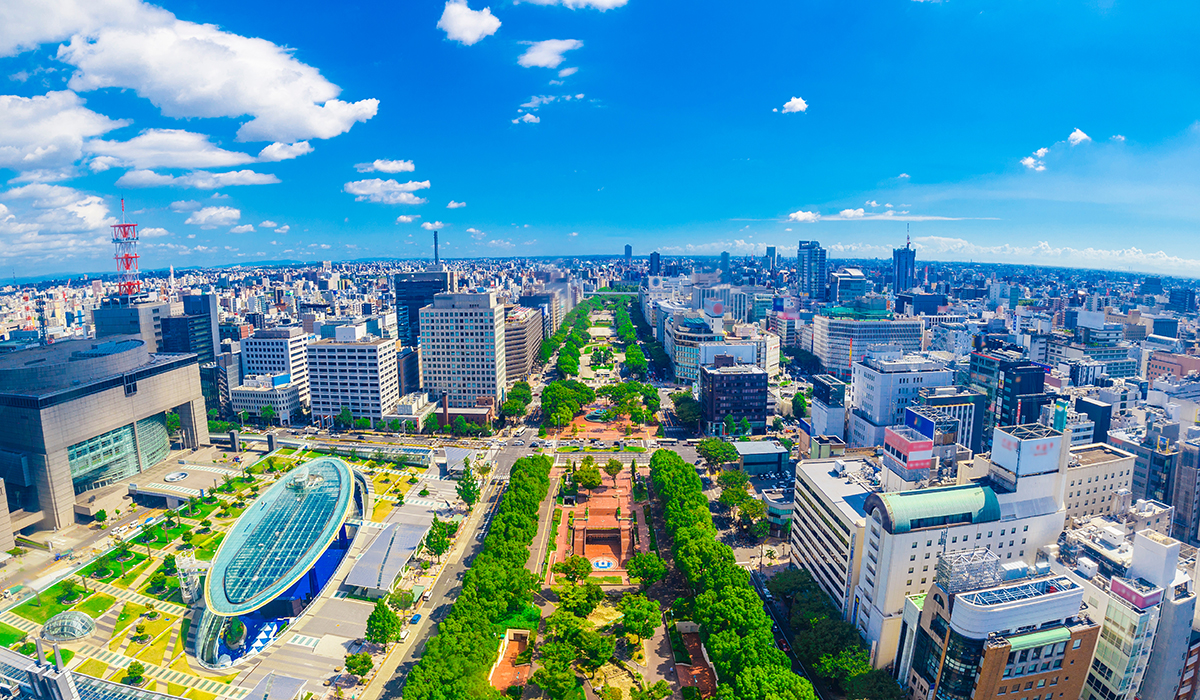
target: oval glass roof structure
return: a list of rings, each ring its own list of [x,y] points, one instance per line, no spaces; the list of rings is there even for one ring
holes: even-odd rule
[[[82,612],[73,610],[67,610],[49,619],[40,632],[42,638],[54,642],[62,642],[76,640],[89,636],[95,629],[95,622],[91,617]]]
[[[353,505],[353,478],[348,465],[341,459],[326,457],[311,461],[287,473],[248,506],[220,545],[206,580],[204,593],[208,609],[220,616],[240,615],[258,609],[285,591],[306,573],[334,539]]]

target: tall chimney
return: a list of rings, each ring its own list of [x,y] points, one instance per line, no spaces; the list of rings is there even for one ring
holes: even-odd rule
[[[438,230],[433,230],[434,242],[435,266],[440,264],[439,254],[438,249]]]

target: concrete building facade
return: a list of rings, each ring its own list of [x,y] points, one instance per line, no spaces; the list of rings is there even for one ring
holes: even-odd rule
[[[505,323],[504,306],[498,302],[493,292],[476,294],[437,294],[432,304],[421,309],[422,387],[440,396],[445,396],[450,408],[472,408],[484,404],[499,407],[503,402],[507,372],[505,360]]]
[[[290,380],[298,389],[301,401],[305,406],[310,404],[310,387],[306,349],[311,338],[298,326],[258,330],[241,342],[242,376],[288,374]]]
[[[542,313],[539,309],[517,306],[508,309],[505,318],[504,346],[505,350],[506,381],[514,382],[527,378],[532,372],[539,357],[540,349],[544,334]]]
[[[395,340],[366,335],[364,326],[339,326],[336,338],[316,341],[307,346],[307,358],[311,391],[311,404],[313,417],[338,415],[343,407],[349,409],[354,418],[366,418],[375,422],[392,413],[400,397],[399,378]]]

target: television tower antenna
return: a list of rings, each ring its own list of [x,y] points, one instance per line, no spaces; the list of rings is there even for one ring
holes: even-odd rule
[[[910,229],[911,224],[906,223],[906,249],[911,248],[911,244]]]
[[[137,295],[141,289],[141,283],[137,249],[138,235],[136,223],[126,222],[124,198],[121,201],[122,223],[111,225],[114,246],[115,250],[114,259],[117,263],[118,277],[118,295],[128,297]]]

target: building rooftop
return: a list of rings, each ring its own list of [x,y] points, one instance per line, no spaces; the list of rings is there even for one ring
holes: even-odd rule
[[[739,455],[738,456],[789,453],[779,442],[763,440],[765,441],[757,441],[735,442],[733,444]]]
[[[1035,423],[1001,427],[997,429],[1015,438],[1022,440],[1027,440],[1061,436],[1061,432],[1054,429],[1054,428]]]
[[[958,598],[974,604],[983,606],[998,605],[1031,599],[1060,592],[1080,589],[1079,585],[1066,576],[1052,576],[1044,578],[1030,580],[967,593],[959,593]]]
[[[376,537],[369,546],[358,558],[345,580],[346,585],[382,590],[390,589],[396,578],[407,564],[429,529],[429,523],[389,523]]]
[[[884,525],[892,533],[908,532],[914,530],[951,525],[999,521],[1001,517],[1001,508],[995,493],[990,486],[968,485],[913,490],[909,491],[871,494],[866,507],[868,512],[876,505],[884,510]]]
[[[204,591],[207,607],[215,613],[224,616],[245,614],[264,606],[302,577],[335,538],[352,507],[353,480],[349,467],[341,459],[326,457],[311,461],[289,472],[249,505],[222,542],[212,562]]]
[[[1085,467],[1127,459],[1133,459],[1134,455],[1104,443],[1096,443],[1087,445],[1081,445],[1070,449],[1070,461],[1069,468]]]
[[[871,479],[875,471],[874,466],[865,460],[845,459],[818,459],[804,461],[797,469],[798,476],[802,472],[833,504],[848,519],[853,521],[865,518],[867,513],[865,507],[866,500],[873,493]],[[798,495],[803,498],[816,498],[811,494],[806,494],[807,490],[806,485],[797,488]]]

